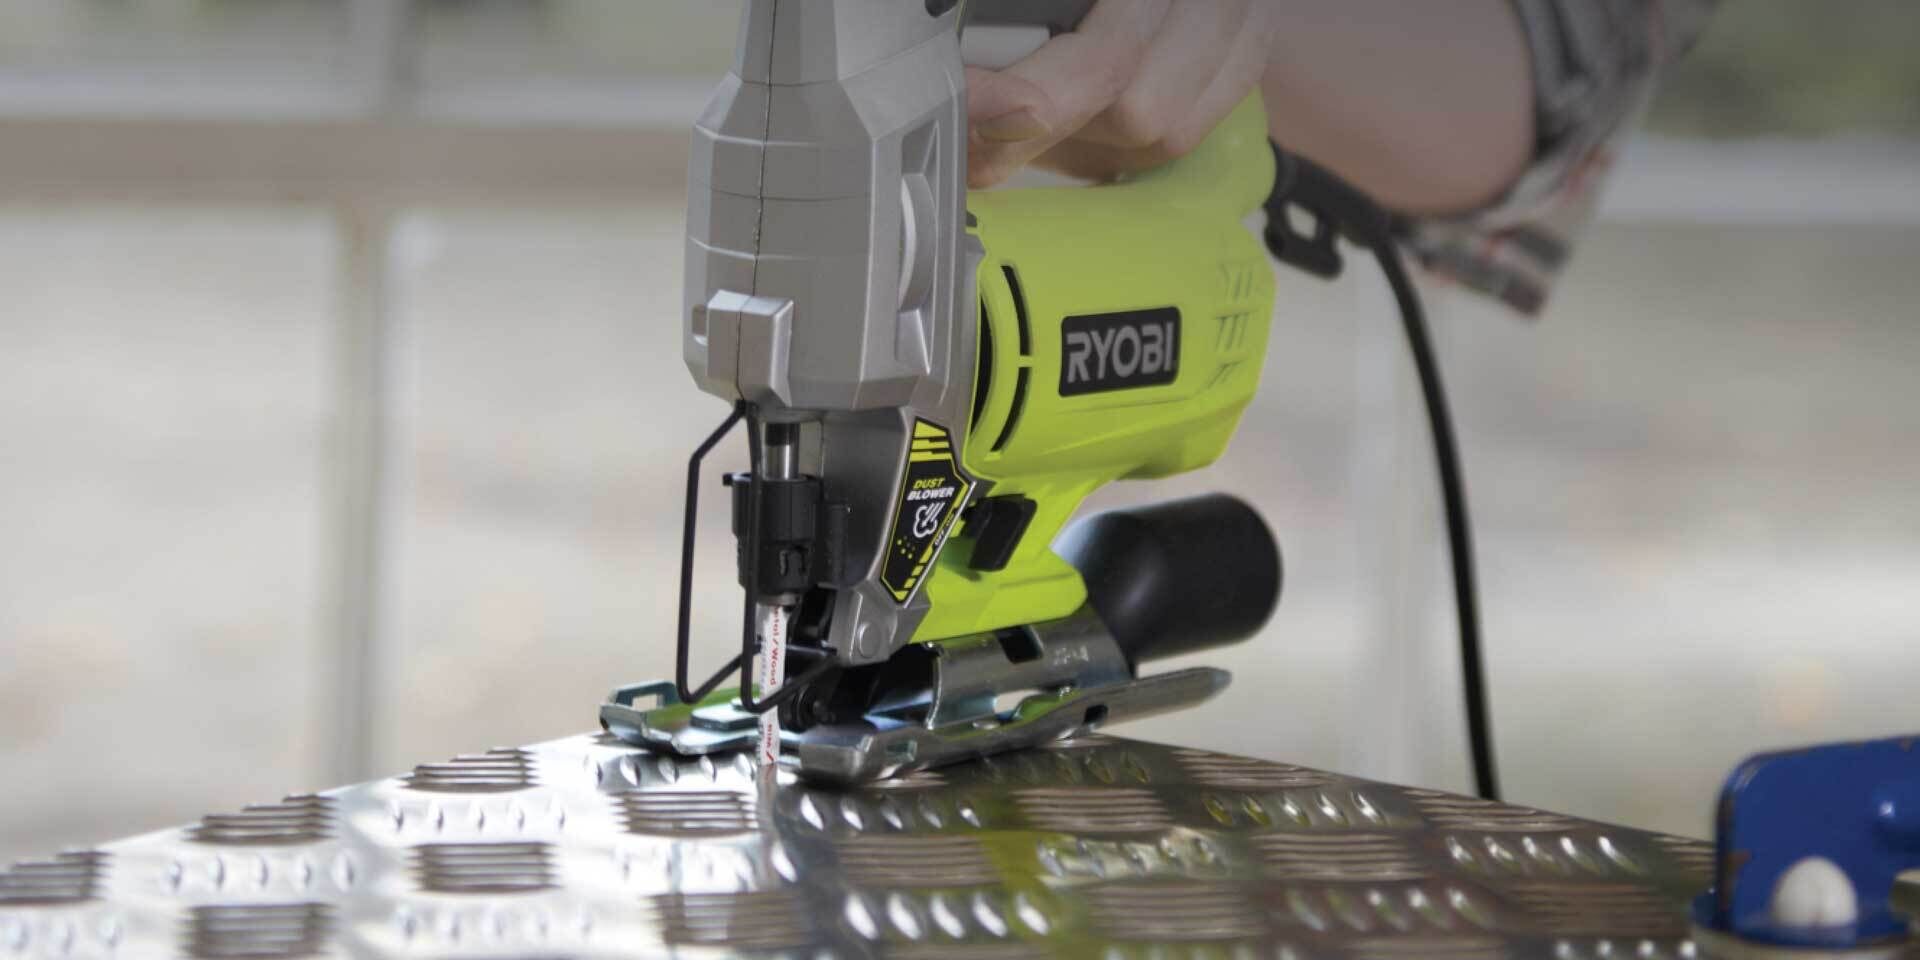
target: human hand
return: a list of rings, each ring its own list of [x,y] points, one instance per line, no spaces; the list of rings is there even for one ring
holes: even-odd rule
[[[1000,71],[967,67],[969,187],[997,185],[1028,163],[1097,181],[1159,165],[1193,150],[1260,81],[1275,36],[1277,0],[1098,0],[1076,30],[1054,37],[1025,58]]]

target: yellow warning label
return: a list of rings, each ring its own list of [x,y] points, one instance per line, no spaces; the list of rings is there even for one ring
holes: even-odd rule
[[[948,430],[934,423],[916,418],[911,446],[902,473],[902,482],[889,532],[889,540],[880,580],[897,602],[904,604],[912,597],[954,526],[975,484],[959,469]]]

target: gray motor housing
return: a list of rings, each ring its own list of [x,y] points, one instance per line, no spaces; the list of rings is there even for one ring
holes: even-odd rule
[[[916,417],[944,426],[963,450],[975,366],[974,273],[983,252],[964,228],[966,126],[957,8],[930,14],[927,4],[905,0],[748,0],[733,65],[695,124],[690,163],[683,316],[685,360],[700,388],[724,399],[754,403],[761,420],[802,423],[800,469],[822,478],[826,498],[851,507],[829,641],[847,665],[883,660],[909,639],[928,608],[923,590],[898,604],[877,578]]]

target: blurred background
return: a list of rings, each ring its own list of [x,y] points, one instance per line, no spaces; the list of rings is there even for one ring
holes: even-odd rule
[[[0,0],[0,861],[159,827],[209,811],[398,771],[418,761],[589,730],[608,687],[667,673],[684,456],[725,408],[693,388],[677,349],[686,126],[730,59],[736,5],[694,0]],[[1477,510],[1497,744],[1512,799],[1591,817],[1704,836],[1719,777],[1752,749],[1920,728],[1911,686],[1920,667],[1920,94],[1920,7],[1907,0],[1729,0],[1695,56],[1674,73],[1542,322],[1527,325],[1451,290],[1433,293]],[[1368,268],[1334,284],[1284,274],[1265,385],[1227,459],[1199,477],[1110,490],[1108,504],[1224,487],[1255,499],[1288,551],[1288,594],[1264,637],[1229,654],[1237,684],[1210,706],[1120,732],[1452,789],[1467,789],[1449,601],[1425,431],[1387,297]],[[732,597],[723,511],[705,517],[701,591]],[[701,629],[730,638],[736,605],[708,603]]]

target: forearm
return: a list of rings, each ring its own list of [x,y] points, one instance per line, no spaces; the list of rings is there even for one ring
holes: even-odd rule
[[[1474,209],[1500,196],[1526,166],[1532,154],[1534,134],[1530,57],[1518,18],[1506,0],[1456,0],[1410,3],[1400,0],[1268,0],[1276,3],[1281,21],[1262,83],[1272,134],[1279,143],[1335,171],[1393,209],[1409,213],[1442,214]]]

